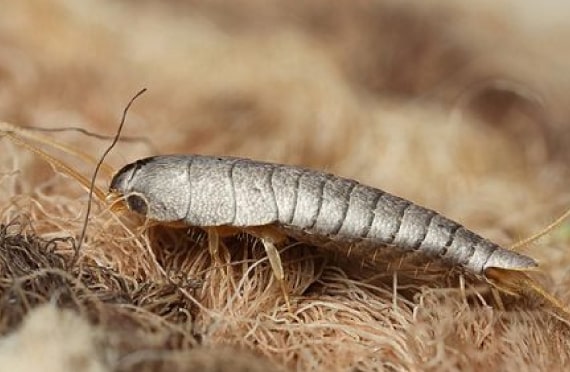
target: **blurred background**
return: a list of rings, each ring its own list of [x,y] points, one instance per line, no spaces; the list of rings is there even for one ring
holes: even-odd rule
[[[462,2],[438,0],[420,2],[383,0],[336,3],[325,1],[139,1],[5,0],[0,2],[0,118],[13,124],[46,127],[74,126],[113,135],[124,105],[134,93],[145,86],[149,90],[132,108],[124,133],[128,136],[146,136],[154,147],[123,142],[114,151],[108,162],[115,168],[144,155],[175,152],[234,155],[319,168],[374,185],[446,213],[502,243],[508,244],[544,225],[569,205],[567,163],[570,157],[569,96],[570,28],[567,23],[570,7],[563,2],[503,1]],[[61,142],[74,143],[93,156],[99,156],[108,142],[76,134],[62,133],[53,135]],[[34,156],[19,165],[33,170],[27,176],[35,186],[54,175]],[[547,264],[557,252],[541,253]],[[82,165],[77,167],[88,176],[93,167]],[[57,190],[76,189],[67,183]],[[13,150],[25,159],[24,150]]]
[[[149,88],[130,110],[123,135],[145,137],[153,144],[121,142],[107,160],[115,169],[140,157],[158,153],[191,153],[232,155],[317,168],[361,181],[437,210],[505,246],[538,231],[570,206],[568,163],[570,159],[570,23],[570,4],[562,1],[541,2],[521,0],[462,2],[450,0],[357,0],[348,2],[255,0],[211,1],[141,0],[0,0],[0,121],[43,128],[78,127],[113,136],[126,103],[140,88]],[[42,232],[50,229],[74,236],[78,231],[65,223],[78,222],[87,194],[74,182],[54,173],[40,158],[2,140],[0,205],[5,220],[22,209],[30,213]],[[538,259],[546,272],[544,285],[568,304],[570,225],[563,226],[522,251]],[[86,153],[99,158],[109,141],[69,132],[47,134],[58,141],[81,148]],[[53,155],[71,163],[87,177],[94,167],[60,151]],[[289,344],[300,366],[316,363]],[[479,344],[468,340],[461,347],[470,348],[481,363]],[[32,195],[43,203],[19,202],[19,195]],[[339,342],[326,351],[336,356],[345,346]],[[110,178],[102,176],[98,185],[105,190]],[[449,349],[459,344],[452,338],[445,338]],[[337,366],[328,353],[320,360]],[[428,327],[422,340],[433,341]],[[412,327],[406,343],[418,333]],[[456,315],[452,307],[447,322]],[[446,323],[453,332],[460,327]],[[404,352],[415,353],[413,345]]]

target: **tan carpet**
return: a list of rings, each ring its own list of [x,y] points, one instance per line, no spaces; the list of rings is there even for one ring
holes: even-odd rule
[[[112,136],[127,100],[143,86],[150,90],[133,105],[124,136],[147,138],[151,142],[121,142],[107,160],[113,170],[147,154],[179,152],[241,156],[322,169],[378,187],[437,210],[506,247],[540,230],[570,207],[567,163],[570,158],[569,96],[570,28],[566,19],[570,6],[557,2],[540,4],[527,0],[463,2],[449,1],[360,1],[339,3],[327,1],[196,1],[25,0],[0,2],[0,121],[46,128],[75,126]],[[143,234],[136,218],[111,213],[96,199],[77,266],[68,267],[87,207],[87,191],[77,182],[51,169],[41,158],[3,138],[0,162],[0,369],[8,371],[206,371],[309,370],[464,370],[561,371],[570,361],[569,328],[534,298],[494,297],[486,283],[435,264],[427,266],[414,259],[346,255],[347,246],[332,252],[294,244],[282,253],[294,311],[288,311],[259,242],[242,236],[225,239],[221,252],[222,265],[214,267],[202,232],[160,227]],[[566,222],[522,251],[538,260],[543,270],[537,281],[565,304],[569,302],[570,225]],[[74,132],[42,134],[98,158],[109,142]],[[95,166],[65,151],[31,141],[89,178]],[[97,186],[106,191],[110,175],[102,173]]]

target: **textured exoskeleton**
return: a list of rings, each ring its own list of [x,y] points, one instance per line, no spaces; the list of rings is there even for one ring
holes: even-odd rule
[[[272,225],[297,238],[316,237],[357,245],[375,246],[386,245],[405,251],[419,251],[430,257],[436,257],[482,276],[487,268],[524,270],[538,266],[532,258],[501,247],[436,212],[399,197],[352,180],[313,170],[292,166],[255,161],[241,158],[192,155],[166,155],[146,158],[123,167],[114,177],[110,186],[111,194],[125,195],[127,204],[132,211],[145,215],[151,220],[163,222],[182,222],[190,226],[211,227],[227,226],[246,228]]]

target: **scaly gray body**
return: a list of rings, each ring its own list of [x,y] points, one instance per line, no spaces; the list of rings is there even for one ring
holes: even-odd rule
[[[484,274],[485,268],[528,269],[538,265],[532,258],[502,248],[438,213],[378,189],[361,184],[356,181],[313,170],[240,158],[193,155],[167,155],[141,159],[122,168],[112,180],[110,190],[127,196],[127,203],[130,209],[156,221],[164,222],[181,221],[191,226],[208,227],[223,226],[246,227],[274,225],[299,237],[305,235],[353,244],[376,246],[388,245],[404,251],[419,251],[428,256],[439,258],[477,274]]]

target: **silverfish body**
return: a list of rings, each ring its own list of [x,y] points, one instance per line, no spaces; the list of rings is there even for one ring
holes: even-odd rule
[[[386,245],[405,251],[419,251],[430,257],[439,258],[479,275],[483,275],[486,269],[492,267],[507,269],[529,269],[538,265],[532,258],[504,249],[438,213],[383,191],[352,180],[326,173],[299,167],[255,161],[241,158],[192,155],[167,155],[145,158],[125,166],[114,176],[109,191],[126,196],[127,208],[158,222],[180,221],[188,225],[202,227],[231,226],[242,228],[269,225],[274,225],[288,231],[300,231],[306,234],[349,244]]]

